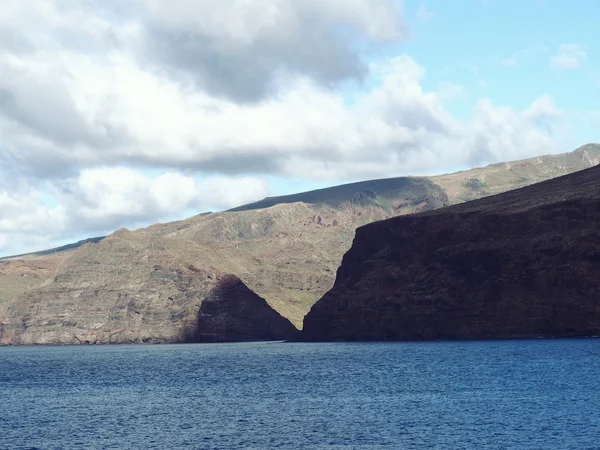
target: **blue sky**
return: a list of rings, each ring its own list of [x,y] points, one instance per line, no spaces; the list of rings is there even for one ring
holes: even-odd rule
[[[598,108],[600,88],[597,19],[600,15],[600,3],[590,0],[571,2],[552,0],[526,0],[517,2],[490,0],[463,0],[457,1],[406,2],[406,9],[412,12],[414,24],[412,38],[401,47],[427,69],[428,74],[423,84],[431,89],[444,82],[456,83],[464,89],[452,108],[460,115],[468,114],[469,106],[477,97],[486,96],[497,102],[516,108],[524,108],[540,95],[550,94],[561,108],[574,112]],[[577,68],[562,69],[552,65],[551,58],[557,55],[561,45],[578,45],[586,55]],[[429,18],[420,23],[415,17],[422,4],[430,13]],[[597,135],[587,134],[582,129],[581,140],[593,140]]]
[[[600,1],[531,0],[527,1],[470,0],[452,1],[385,0],[271,1],[174,0],[170,2],[63,2],[59,0],[34,0],[5,4],[0,15],[0,204],[0,255],[33,250],[121,229],[186,217],[197,212],[222,210],[267,196],[281,195],[354,181],[395,176],[437,174],[500,161],[568,151],[586,143],[600,141],[600,74],[597,31]]]
[[[408,54],[426,71],[422,84],[424,90],[449,93],[444,105],[456,118],[467,120],[474,114],[473,108],[479,98],[488,98],[496,104],[522,110],[542,95],[550,95],[558,107],[569,117],[572,130],[567,151],[586,143],[600,141],[600,119],[585,115],[587,111],[600,111],[600,56],[597,19],[600,15],[600,1],[584,0],[573,3],[556,0],[526,0],[518,2],[491,0],[431,1],[408,0],[401,3],[411,32],[408,40],[379,49],[366,57],[370,61],[384,61],[398,54]],[[278,193],[289,193],[328,186],[328,183],[314,183],[298,180],[272,178],[271,184]],[[562,67],[552,60],[561,52],[561,46],[573,46],[580,58],[577,67]],[[350,100],[361,93],[365,86],[354,86],[345,93]],[[461,166],[430,170],[431,174],[469,168]],[[375,87],[377,83],[372,80],[366,83],[367,89]]]

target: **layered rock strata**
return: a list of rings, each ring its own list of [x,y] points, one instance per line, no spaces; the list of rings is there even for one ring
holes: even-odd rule
[[[314,303],[332,287],[336,270],[345,252],[349,249],[357,227],[386,218],[432,210],[447,205],[503,191],[595,165],[600,161],[600,145],[587,145],[574,152],[494,165],[461,173],[425,178],[406,177],[360,182],[288,196],[271,198],[226,212],[198,215],[182,221],[160,224],[134,231],[120,230],[103,240],[97,239],[30,255],[0,261],[0,344],[46,344],[179,342],[194,336],[200,305],[216,285],[221,274],[233,273],[278,312],[297,326]]]

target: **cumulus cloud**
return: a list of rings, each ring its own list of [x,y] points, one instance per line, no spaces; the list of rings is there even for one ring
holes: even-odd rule
[[[550,63],[554,68],[562,70],[573,70],[579,68],[587,58],[587,54],[585,50],[581,45],[573,44],[565,44],[559,46],[557,54],[550,58]]]
[[[154,0],[145,3],[145,23],[138,43],[147,62],[158,64],[161,69],[167,68],[172,75],[193,80],[198,87],[210,93],[242,101],[257,101],[264,97],[279,75],[292,72],[307,75],[321,83],[331,85],[350,77],[363,77],[367,71],[365,65],[353,47],[347,33],[356,32],[355,39],[370,42],[396,41],[407,33],[400,18],[398,2],[393,0],[329,0],[325,2],[314,0],[291,1],[285,0],[233,0],[225,2],[221,0],[177,0],[170,2]]]
[[[105,233],[126,225],[131,226],[178,218],[182,211],[201,211],[226,209],[266,197],[270,192],[267,183],[261,179],[249,177],[217,177],[201,179],[175,172],[169,172],[153,175],[127,167],[103,167],[82,170],[78,176],[55,183],[44,183],[35,187],[28,185],[25,179],[10,190],[0,187],[0,209],[4,212],[0,222],[1,249],[15,248],[19,252],[23,243],[33,244],[40,241],[67,239],[75,233],[87,232],[92,234]]]
[[[23,183],[8,188],[5,186],[0,187],[0,211],[2,211],[2,216],[0,219],[0,233],[11,233],[36,232],[45,228],[54,229],[59,229],[63,227],[66,219],[63,208],[50,209],[44,205],[42,194],[37,190]]]
[[[561,117],[562,113],[556,105],[552,97],[548,95],[544,95],[536,99],[524,112],[525,116],[530,119],[537,120],[535,119],[546,118],[555,119]]]
[[[3,182],[0,182],[0,210],[2,214],[0,218],[0,250],[4,253],[15,253],[30,249],[36,248],[40,245],[46,245],[66,229],[68,218],[64,207],[49,208],[45,203],[41,190],[29,185],[26,180],[16,180],[3,175]],[[5,182],[10,179],[10,184]]]
[[[472,134],[467,140],[467,147],[474,149],[469,158],[467,166],[474,166],[493,161],[508,161],[548,153],[553,153],[560,150],[560,140],[556,140],[556,134],[559,130],[558,127],[539,123],[539,119],[553,117],[555,112],[549,108],[554,105],[552,99],[546,95],[533,100],[532,104],[523,111],[516,111],[510,108],[495,105],[488,99],[481,99],[477,106],[475,119],[472,124]]]
[[[96,222],[100,220],[117,221],[124,221],[128,219],[148,219],[152,217],[168,215],[186,208],[196,198],[197,192],[196,184],[194,179],[177,173],[168,172],[153,178],[140,172],[130,169],[118,167],[114,168],[84,169],[78,178],[65,186],[64,192],[69,200],[79,206],[77,214],[87,221]]]
[[[108,221],[112,225],[133,220],[148,220],[158,217],[165,217],[190,208],[199,210],[214,209],[225,209],[265,197],[268,193],[268,185],[262,180],[249,177],[237,178],[219,177],[198,181],[193,177],[174,172],[167,172],[154,177],[133,169],[121,167],[87,169],[82,171],[78,178],[66,183],[58,195],[64,197],[65,202],[73,207],[71,213],[92,224],[96,224],[101,220]]]
[[[8,239],[7,249],[21,249],[32,243],[170,219],[185,212],[228,208],[272,194],[264,176],[273,175],[331,183],[378,177],[427,173],[555,151],[554,128],[542,123],[557,109],[551,99],[543,96],[522,112],[480,100],[469,120],[457,120],[444,108],[444,100],[460,93],[451,83],[437,93],[423,88],[424,69],[406,54],[378,60],[368,58],[370,50],[401,42],[408,34],[397,0],[230,0],[119,1],[34,0],[7,3],[0,10],[0,169],[4,182],[0,186],[0,234]]]
[[[223,177],[219,177],[204,181],[198,187],[198,195],[205,207],[210,205],[215,208],[222,209],[228,209],[267,197],[271,193],[268,184],[263,180],[250,177],[243,177],[238,179],[234,179]]]

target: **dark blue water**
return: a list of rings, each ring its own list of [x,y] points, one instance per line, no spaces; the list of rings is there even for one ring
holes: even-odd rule
[[[379,449],[453,448],[458,449],[600,449],[600,340],[536,340],[530,341],[366,344],[292,344],[276,343],[193,345],[0,348],[0,448],[13,449]]]

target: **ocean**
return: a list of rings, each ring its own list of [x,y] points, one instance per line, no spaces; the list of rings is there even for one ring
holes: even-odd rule
[[[535,340],[410,343],[277,343],[85,346],[0,348],[0,449],[442,449],[600,449],[600,339],[575,339],[571,340]]]

